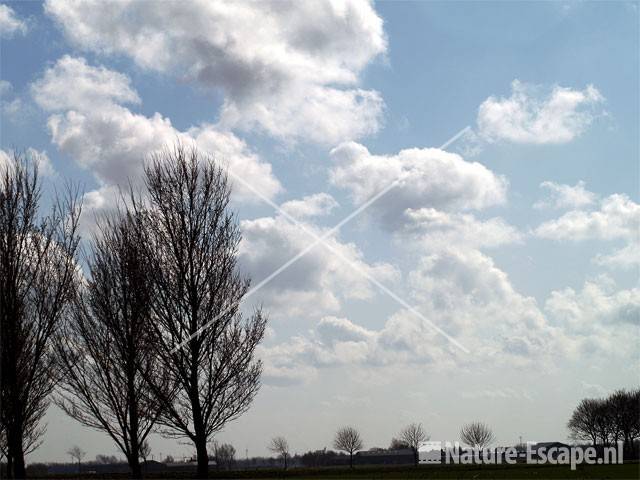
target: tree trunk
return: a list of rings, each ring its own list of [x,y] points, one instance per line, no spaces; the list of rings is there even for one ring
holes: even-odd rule
[[[287,456],[285,453],[284,458],[284,469],[287,470]]]
[[[7,478],[12,479],[13,477],[13,457],[10,452],[8,452],[7,459]]]
[[[350,452],[350,468],[353,468],[353,454],[354,453]]]
[[[129,461],[129,465],[134,479],[142,479],[142,473],[140,463],[140,446],[139,437],[139,423],[137,406],[135,394],[135,380],[136,372],[134,360],[130,357],[128,367],[129,367],[127,384],[129,405],[128,406],[130,422],[130,433],[131,455]],[[129,351],[133,352],[135,347],[131,338],[129,340]]]
[[[9,430],[11,431],[7,433],[8,446],[9,454],[12,458],[13,468],[13,473],[12,478],[18,479],[22,479],[26,478],[26,472],[24,458],[22,433],[22,429],[16,425],[12,425]],[[11,472],[9,472],[10,476]]]
[[[139,456],[135,455],[136,456],[132,455],[129,461],[129,465],[131,470],[133,480],[134,479],[140,479],[144,476],[142,476],[142,471],[139,459]]]
[[[197,478],[202,479],[208,478],[208,457],[206,441],[206,436],[203,435],[196,438],[197,466]]]
[[[414,460],[415,466],[418,466],[419,462],[419,457],[418,450],[416,447],[414,450],[413,448],[414,454]]]

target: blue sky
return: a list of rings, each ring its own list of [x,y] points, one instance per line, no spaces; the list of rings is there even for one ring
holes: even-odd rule
[[[343,422],[358,423],[368,446],[385,446],[405,421],[422,421],[435,439],[456,440],[459,423],[478,417],[494,425],[499,441],[565,439],[567,415],[579,398],[637,384],[639,293],[638,287],[639,169],[639,59],[638,2],[368,2],[299,3],[287,10],[275,4],[234,4],[238,11],[194,2],[132,5],[122,1],[113,9],[54,2],[8,2],[0,11],[2,115],[0,149],[35,149],[49,166],[48,187],[69,178],[82,183],[87,193],[84,232],[91,233],[93,213],[110,208],[114,191],[127,175],[137,178],[144,155],[179,137],[215,154],[300,223],[294,224],[239,185],[234,203],[245,233],[240,262],[256,283],[312,241],[302,228],[321,234],[402,173],[405,180],[330,239],[332,251],[319,246],[246,302],[263,302],[270,314],[270,333],[263,349],[265,384],[251,411],[220,434],[223,439],[262,455],[271,435],[285,434],[296,451],[329,446],[332,431]],[[86,431],[52,407],[46,441],[32,458],[62,460],[68,447],[53,440],[61,435],[86,447],[90,455],[115,452],[106,437]],[[432,330],[433,323],[470,348],[474,355],[467,357]],[[189,448],[154,436],[154,452],[189,452]],[[361,275],[362,271],[407,303],[402,305]],[[468,126],[465,135],[441,152],[437,147]]]

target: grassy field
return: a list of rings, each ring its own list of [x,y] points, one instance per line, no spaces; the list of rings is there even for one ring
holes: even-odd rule
[[[210,477],[217,479],[282,479],[287,478],[303,480],[369,479],[374,480],[425,479],[618,479],[640,479],[640,463],[631,463],[622,465],[579,465],[575,471],[570,470],[569,466],[545,465],[485,465],[481,466],[463,465],[429,466],[411,467],[407,466],[373,467],[358,467],[352,470],[345,468],[309,468],[291,469],[287,471],[269,469],[250,471],[211,472]],[[193,477],[185,473],[175,473],[173,474],[150,474],[145,478],[164,479],[185,479]],[[126,475],[118,476],[91,475],[83,478],[100,479],[125,479]],[[79,477],[66,475],[48,478],[70,479]]]

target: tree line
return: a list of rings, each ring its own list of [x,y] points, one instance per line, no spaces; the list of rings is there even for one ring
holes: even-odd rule
[[[5,456],[9,478],[26,478],[24,456],[39,447],[44,431],[43,418],[51,401],[80,423],[108,434],[128,460],[133,478],[141,478],[140,460],[147,437],[153,431],[192,442],[197,453],[197,473],[200,478],[208,477],[208,442],[225,424],[246,412],[259,389],[262,365],[254,353],[264,334],[267,318],[260,308],[245,317],[238,307],[251,282],[237,271],[237,256],[241,235],[236,217],[229,207],[231,189],[224,171],[208,156],[179,145],[151,156],[145,164],[142,190],[123,193],[116,211],[98,218],[95,232],[88,238],[86,248],[80,248],[79,222],[81,212],[80,191],[69,184],[63,195],[55,196],[50,214],[41,214],[42,192],[37,159],[15,152],[8,166],[0,170],[0,452]]]
[[[624,441],[624,449],[633,456],[635,452],[635,441],[640,439],[640,388],[631,391],[623,390],[618,390],[605,398],[587,398],[582,400],[572,413],[567,425],[572,437],[576,440],[588,441],[594,446],[600,445],[606,447],[613,445],[620,441]]]

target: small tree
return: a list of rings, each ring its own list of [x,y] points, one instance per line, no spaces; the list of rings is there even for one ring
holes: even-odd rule
[[[363,449],[363,442],[359,432],[353,427],[348,426],[339,429],[336,434],[334,440],[334,447],[339,450],[347,452],[350,457],[350,467],[353,468],[353,454],[357,451]]]
[[[599,430],[597,421],[598,415],[599,401],[594,399],[583,399],[575,409],[567,425],[572,437],[576,440],[590,440],[594,447],[597,443]]]
[[[214,440],[213,445],[213,453],[209,456],[215,460],[216,464],[219,469],[229,470],[234,466],[235,460],[236,451],[232,444],[220,443]]]
[[[486,448],[493,442],[495,438],[492,431],[489,426],[481,422],[471,422],[463,426],[460,432],[460,436],[462,441],[473,448],[480,450]]]
[[[86,452],[76,445],[71,448],[67,451],[67,453],[72,459],[72,461],[77,461],[78,465],[78,473],[81,473],[81,462],[84,457],[86,454]]]
[[[418,463],[418,449],[421,443],[428,440],[430,438],[424,430],[421,423],[412,423],[406,427],[401,431],[399,436],[401,441],[410,448],[412,449],[414,456],[414,462],[417,467]]]
[[[279,437],[274,437],[268,447],[269,450],[275,453],[283,458],[284,466],[285,471],[288,465],[289,451],[289,446],[287,440],[282,436],[277,436]]]

